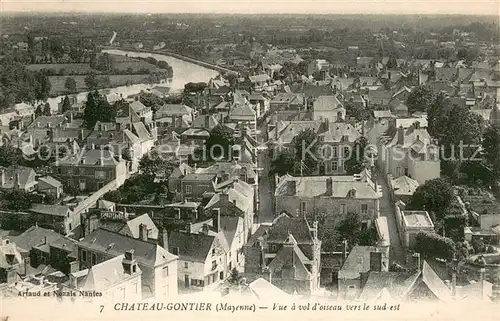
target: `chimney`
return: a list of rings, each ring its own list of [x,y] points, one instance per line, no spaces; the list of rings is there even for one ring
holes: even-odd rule
[[[210,126],[210,115],[205,115],[204,118],[204,126],[205,126],[204,128],[208,130]]]
[[[28,274],[28,270],[31,265],[30,258],[28,255],[25,259],[24,257],[24,276],[27,276]]]
[[[330,177],[329,176],[326,180],[326,196],[332,196],[333,194],[333,179]]]
[[[202,234],[207,235],[208,235],[209,229],[209,228],[208,224],[204,223],[206,224],[203,224],[202,229]]]
[[[217,233],[220,232],[221,227],[220,224],[221,219],[220,218],[220,208],[215,208],[213,211],[213,217],[212,215],[213,222],[213,226],[215,230]]]
[[[329,119],[327,118],[325,118],[324,121],[324,128],[325,132],[328,132],[330,129]]]
[[[95,145],[93,142],[91,145],[91,149],[94,150],[95,149]]]
[[[125,252],[125,256],[123,260],[122,261],[122,265],[126,274],[133,274],[137,272],[137,262],[135,259],[134,255],[134,251],[135,250],[131,249]]]
[[[14,184],[14,188],[18,190],[20,190],[21,186],[20,185],[20,177],[19,172],[16,172],[15,177]]]
[[[73,261],[69,263],[70,273],[71,274],[79,271],[79,261],[77,260],[75,261]]]
[[[80,140],[83,140],[84,138],[84,129],[81,129],[80,132],[80,136],[79,134],[80,138],[79,136]]]
[[[414,128],[417,129],[421,128],[420,127],[420,122],[418,121],[417,120],[414,124]]]
[[[377,272],[381,272],[382,270],[382,252],[370,252],[370,271]]]
[[[18,278],[17,275],[16,269],[12,266],[9,266],[7,269],[6,273],[7,283],[8,284],[10,285],[16,282]]]
[[[159,243],[159,245],[168,251],[168,231],[164,228],[163,228],[160,234]]]
[[[148,241],[148,228],[146,224],[140,224],[139,227],[139,239],[144,241]]]
[[[220,201],[221,203],[225,203],[229,202],[229,197],[228,197],[229,195],[225,193],[220,193]]]
[[[292,196],[296,194],[296,181],[294,180],[292,180],[288,182],[288,193],[291,197]]]
[[[185,229],[187,233],[192,233],[192,223],[187,223]],[[208,234],[208,224],[206,227],[207,229],[206,234]],[[203,227],[203,231],[204,231],[206,223],[205,225],[204,223]]]
[[[313,224],[313,237],[316,241],[318,237],[318,221],[314,221]]]
[[[404,129],[402,125],[401,124],[397,131],[397,144],[399,145],[403,145],[404,143]]]
[[[3,169],[1,170],[0,179],[0,186],[2,186],[2,188],[5,184],[5,170]]]

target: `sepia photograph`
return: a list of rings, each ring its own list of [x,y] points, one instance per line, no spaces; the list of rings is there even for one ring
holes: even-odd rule
[[[498,320],[500,313],[500,2],[494,1],[453,0],[292,1],[152,1],[70,0],[0,1],[0,316],[4,320],[123,320],[179,318],[210,320],[274,317],[278,319],[427,320]]]

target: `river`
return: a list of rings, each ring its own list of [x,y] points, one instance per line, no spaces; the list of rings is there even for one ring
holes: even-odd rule
[[[161,54],[126,51],[114,49],[106,49],[101,51],[104,52],[116,55],[126,55],[129,57],[139,57],[143,58],[152,57],[158,60],[166,61],[173,69],[173,79],[168,83],[172,91],[177,91],[183,89],[185,84],[189,82],[208,82],[209,79],[217,76],[219,72],[199,65],[166,55]]]
[[[160,84],[150,85],[152,84],[137,84],[129,86],[123,86],[104,89],[111,94],[121,94],[124,96],[134,95],[147,90],[155,86],[163,86],[170,87],[172,93],[181,91],[186,83],[191,82],[208,82],[209,79],[217,76],[219,72],[196,64],[163,54],[156,54],[128,51],[112,49],[107,49],[102,51],[110,54],[128,56],[132,58],[135,57],[140,57],[144,58],[148,57],[152,57],[158,60],[164,60],[173,68],[173,78]],[[64,95],[56,97],[50,98],[47,101],[51,108],[52,113],[54,114],[58,112],[58,104],[64,99]],[[88,92],[81,92],[76,95],[78,101],[81,102],[86,100]]]

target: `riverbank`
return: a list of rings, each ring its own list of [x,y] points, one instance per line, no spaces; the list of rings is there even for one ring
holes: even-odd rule
[[[168,50],[157,50],[157,51],[145,49],[139,49],[124,47],[112,47],[102,46],[101,49],[108,50],[132,51],[144,53],[156,54],[160,54],[172,57],[204,67],[210,69],[220,72],[238,75],[238,72],[221,66],[202,61],[175,53]]]

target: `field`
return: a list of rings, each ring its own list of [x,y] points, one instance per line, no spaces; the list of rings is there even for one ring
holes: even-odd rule
[[[65,74],[72,75],[84,75],[88,74],[92,72],[99,73],[97,70],[90,68],[89,64],[81,63],[69,63],[67,64],[33,64],[25,66],[27,69],[33,71],[38,71],[44,69],[50,70],[51,68],[56,73],[60,73],[61,69],[65,69]]]
[[[110,55],[112,61],[113,61],[112,65],[114,69],[124,73],[130,68],[133,74],[139,71],[144,69],[155,72],[162,71],[159,68],[145,61],[125,56],[119,55]]]
[[[144,74],[138,75],[109,75],[111,82],[111,87],[116,87],[126,85],[128,80],[133,84],[142,83],[150,75]],[[50,94],[52,96],[56,96],[65,94],[66,92],[65,86],[64,86],[67,76],[50,76],[49,79],[52,86]],[[77,84],[77,92],[83,92],[88,90],[84,82],[85,76],[70,76],[74,78]]]

